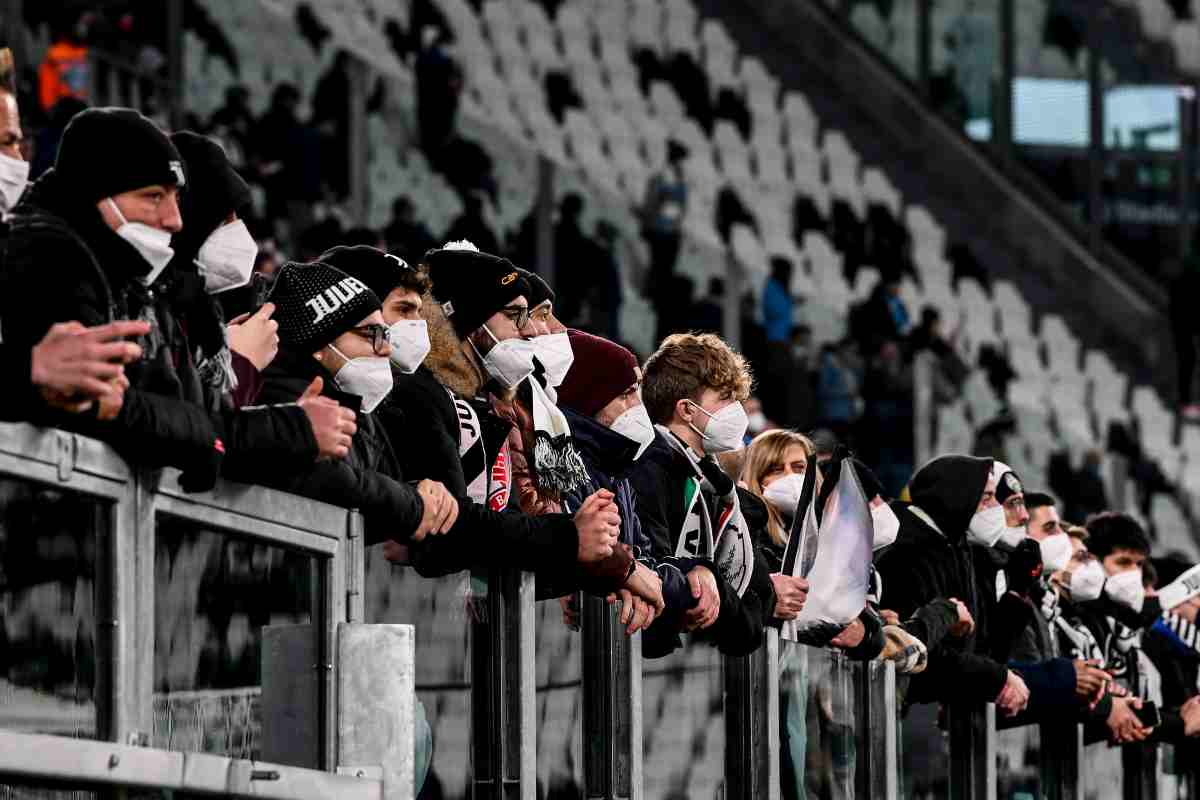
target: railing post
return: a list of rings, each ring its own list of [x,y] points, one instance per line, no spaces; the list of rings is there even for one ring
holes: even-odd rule
[[[1080,770],[1083,759],[1083,727],[1075,722],[1057,723],[1047,722],[1040,726],[1040,763],[1042,795],[1047,800],[1084,800],[1084,788]]]
[[[855,664],[853,669],[856,710],[856,760],[855,783],[856,796],[876,800],[897,800],[899,789],[895,679],[894,665],[890,662],[873,661]]]
[[[135,595],[133,602],[136,613],[131,628],[136,650],[133,679],[138,690],[131,705],[136,709],[129,720],[129,727],[120,733],[126,744],[148,744],[153,732],[153,711],[156,592],[155,553],[156,530],[155,491],[160,474],[152,470],[138,469],[133,471],[133,485],[132,519],[124,524],[133,524]]]
[[[779,722],[779,640],[777,629],[768,628],[764,644],[749,655],[741,657],[726,657],[724,661],[726,748],[726,778],[725,797],[749,800],[776,800],[780,797]]]
[[[351,510],[347,516],[346,581],[346,613],[347,621],[353,623],[365,623],[365,600],[364,596],[365,572],[364,521],[358,510]]]
[[[530,573],[494,570],[488,573],[486,602],[476,603],[476,617],[471,624],[473,795],[478,800],[534,800],[536,795],[535,726],[536,711],[534,645],[534,576]]]
[[[950,767],[949,796],[951,800],[997,800],[995,710],[994,704],[978,705],[956,703],[947,705],[950,751]]]
[[[1123,786],[1122,797],[1126,800],[1156,800],[1158,792],[1157,778],[1158,749],[1156,744],[1148,743],[1134,743],[1121,746]]]
[[[581,615],[583,644],[583,724],[585,797],[589,800],[641,800],[643,787],[643,737],[642,722],[641,633],[628,637],[618,619],[619,609],[608,605],[604,599],[584,595]]]

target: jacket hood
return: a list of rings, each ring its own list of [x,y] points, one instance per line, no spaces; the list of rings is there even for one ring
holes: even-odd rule
[[[993,459],[958,455],[949,455],[936,458],[926,464],[915,474],[910,484],[911,503],[918,507],[933,519],[948,540],[956,542],[963,538],[978,505],[992,467]]]
[[[430,342],[430,351],[424,362],[439,382],[461,397],[472,398],[480,395],[483,389],[483,379],[476,367],[462,350],[462,341],[444,314],[441,306],[427,293],[423,299],[422,314],[427,323]]]
[[[618,478],[623,476],[633,464],[638,448],[638,444],[622,434],[615,432],[592,419],[581,415],[568,408],[560,408],[567,420],[571,430],[571,435],[579,449],[590,465],[595,464],[608,478]]]

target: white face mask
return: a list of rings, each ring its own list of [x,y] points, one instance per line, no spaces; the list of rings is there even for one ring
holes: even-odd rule
[[[967,533],[967,538],[969,542],[989,548],[994,547],[1006,528],[1005,510],[1002,506],[997,505],[975,513],[970,522]]]
[[[1059,571],[1066,569],[1074,552],[1071,541],[1066,533],[1060,532],[1047,537],[1039,542],[1044,571],[1049,572]]]
[[[609,429],[637,443],[639,447],[635,459],[639,458],[653,441],[655,437],[655,430],[644,405],[640,404],[624,411],[613,422]]]
[[[1005,527],[1000,536],[998,543],[1014,550],[1027,536],[1026,529],[1022,526],[1017,527]]]
[[[873,550],[878,550],[895,542],[899,532],[900,524],[899,519],[888,504],[884,503],[871,509],[874,531],[874,537]]]
[[[565,379],[574,361],[574,357],[568,334],[563,332],[559,333],[538,336],[531,340],[534,348],[534,354],[545,369],[546,383],[553,388],[559,387]]]
[[[151,272],[137,279],[145,285],[151,285],[162,272],[174,256],[174,250],[170,247],[171,233],[140,222],[128,222],[112,199],[108,197],[108,203],[121,222],[116,234],[131,244],[151,267]]]
[[[243,221],[239,219],[230,223],[221,225],[208,236],[198,253],[195,262],[204,277],[207,292],[213,294],[240,287],[249,283],[259,247]]]
[[[805,473],[792,473],[775,480],[763,490],[763,497],[780,512],[790,517],[796,513],[803,490]]]
[[[748,415],[748,429],[751,433],[756,434],[765,430],[767,426],[767,420],[764,414],[760,410]]]
[[[705,454],[713,455],[740,449],[743,445],[749,421],[741,401],[731,403],[714,414],[709,413],[696,403],[687,401],[710,419],[704,432],[702,432],[689,422],[691,429],[702,437],[702,446]]]
[[[1132,609],[1136,612],[1140,612],[1144,603],[1145,591],[1142,579],[1142,573],[1140,569],[1124,571],[1108,578],[1104,585],[1104,591],[1113,601]]]
[[[333,380],[342,391],[359,396],[362,400],[361,413],[371,413],[390,393],[393,387],[393,379],[389,359],[375,356],[349,359],[330,344],[331,349],[348,361],[338,370]]]
[[[483,367],[487,374],[507,390],[513,389],[534,372],[534,347],[531,341],[519,338],[498,341],[485,324],[483,328],[493,340],[495,344],[485,356],[480,356]]]
[[[405,374],[412,374],[421,364],[430,351],[431,345],[426,320],[400,320],[388,328],[388,338],[392,351],[390,357],[391,362]]]
[[[1090,560],[1069,573],[1068,589],[1072,600],[1079,602],[1086,602],[1098,599],[1101,595],[1106,576],[1101,563],[1095,560]]]
[[[5,213],[11,212],[18,202],[28,182],[30,164],[24,160],[0,154],[0,212]]]

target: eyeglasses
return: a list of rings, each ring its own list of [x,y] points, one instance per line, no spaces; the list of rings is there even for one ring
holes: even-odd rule
[[[526,306],[505,306],[499,311],[514,324],[517,330],[521,330],[528,324],[530,317],[530,309]]]
[[[377,324],[369,324],[367,325],[351,328],[351,332],[371,342],[373,351],[377,355],[381,355],[388,340],[388,331],[387,327]]]

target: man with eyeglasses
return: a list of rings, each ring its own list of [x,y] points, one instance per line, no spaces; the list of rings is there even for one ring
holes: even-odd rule
[[[573,518],[564,514],[533,517],[512,510],[487,508],[485,491],[470,493],[458,453],[460,412],[455,399],[423,364],[407,374],[414,362],[421,363],[430,349],[426,323],[421,317],[426,275],[394,256],[369,246],[335,247],[321,257],[325,263],[342,269],[382,299],[381,317],[387,326],[395,388],[374,415],[389,440],[405,481],[431,479],[445,485],[458,502],[461,522],[444,536],[433,537],[402,548],[396,541],[385,544],[385,557],[412,565],[423,575],[438,575],[469,568],[509,565],[531,570],[549,569],[561,576],[575,574],[590,552],[587,519],[604,513],[607,503],[591,502],[598,509]],[[397,364],[397,350],[410,347],[412,332],[425,333],[425,346],[416,349],[421,358],[411,357]],[[409,386],[420,373],[421,389]],[[479,445],[475,456],[485,451],[476,436],[471,442]],[[462,414],[479,413],[464,404]],[[511,312],[521,317],[524,310],[514,306]],[[505,428],[500,429],[498,440],[503,443]],[[582,550],[574,543],[582,539]]]

